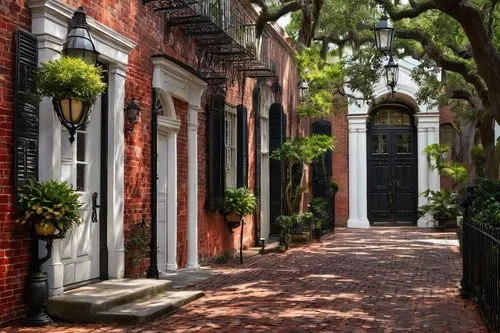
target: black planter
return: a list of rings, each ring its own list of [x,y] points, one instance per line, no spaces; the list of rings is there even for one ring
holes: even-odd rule
[[[44,273],[33,273],[29,275],[26,287],[26,304],[28,308],[26,317],[24,319],[24,324],[30,326],[44,326],[52,323],[52,321],[46,312],[46,307],[48,300],[48,280],[47,273],[43,272]]]

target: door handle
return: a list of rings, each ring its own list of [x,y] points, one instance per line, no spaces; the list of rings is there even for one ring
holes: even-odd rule
[[[92,197],[92,214],[91,219],[93,223],[97,223],[98,221],[97,212],[97,208],[100,208],[101,206],[97,204],[98,194],[97,192],[93,192]]]

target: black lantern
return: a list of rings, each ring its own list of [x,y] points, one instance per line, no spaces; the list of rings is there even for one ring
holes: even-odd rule
[[[385,54],[390,54],[394,38],[395,31],[389,18],[384,14],[378,23],[375,28],[375,34],[376,46],[379,51]]]
[[[77,11],[74,13],[71,24],[71,29],[66,38],[66,40],[63,45],[63,54],[69,57],[80,58],[86,63],[92,65],[96,64],[98,53],[92,40],[86,21],[86,13],[82,7],[79,7]]]
[[[391,89],[392,94],[394,94],[396,85],[397,85],[399,73],[399,68],[398,64],[393,61],[393,59],[392,54],[389,58],[389,61],[387,65],[385,65],[385,73],[386,83],[387,87]]]
[[[68,98],[64,99],[57,99],[53,98],[53,104],[55,112],[62,125],[68,130],[69,134],[69,139],[70,143],[74,143],[74,138],[76,131],[84,127],[88,121],[92,110],[93,101],[87,100],[80,100]]]
[[[303,100],[307,98],[309,94],[309,86],[307,81],[306,80],[302,80],[300,83],[299,88],[299,96],[301,100]]]
[[[125,105],[125,113],[128,123],[128,131],[131,132],[133,131],[133,127],[138,121],[139,116],[141,108],[139,102],[133,97],[131,101]]]

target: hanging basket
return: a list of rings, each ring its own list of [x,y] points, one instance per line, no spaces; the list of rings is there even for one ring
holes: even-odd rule
[[[231,232],[232,232],[232,230],[240,226],[242,217],[233,212],[229,212],[224,215],[224,217]]]

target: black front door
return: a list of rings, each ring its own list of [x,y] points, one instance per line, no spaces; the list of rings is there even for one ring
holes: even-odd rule
[[[370,223],[374,225],[410,225],[416,222],[418,192],[417,187],[417,150],[415,130],[413,126],[389,126],[385,124],[381,126],[373,126],[368,132],[367,145],[368,157],[368,212]]]

